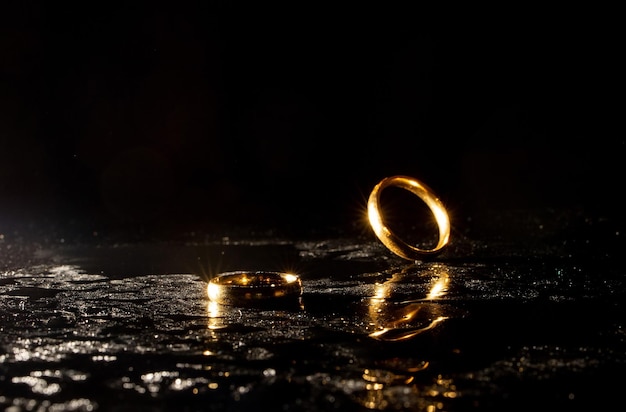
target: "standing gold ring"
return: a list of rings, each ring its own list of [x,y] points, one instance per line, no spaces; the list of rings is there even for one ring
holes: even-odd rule
[[[449,243],[450,229],[450,222],[448,214],[443,204],[429,187],[417,180],[407,176],[391,176],[383,179],[374,187],[369,197],[368,204],[368,216],[370,225],[378,238],[387,248],[397,255],[408,260],[416,260],[423,257],[439,253]],[[395,186],[406,190],[418,196],[429,208],[433,215],[438,226],[439,232],[438,241],[435,247],[431,249],[420,249],[405,242],[392,232],[385,224],[381,213],[380,200],[381,194],[384,189],[391,186]]]

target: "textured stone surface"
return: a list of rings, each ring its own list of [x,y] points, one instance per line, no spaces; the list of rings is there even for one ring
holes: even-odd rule
[[[15,410],[214,410],[377,410],[569,410],[610,405],[618,397],[626,354],[624,315],[624,270],[614,263],[623,244],[620,235],[590,226],[585,239],[568,237],[566,232],[534,237],[537,243],[513,244],[503,241],[474,241],[459,235],[444,253],[432,261],[411,263],[394,256],[370,236],[295,241],[265,237],[129,243],[93,242],[67,244],[2,240],[3,270],[0,275],[0,405]],[[237,308],[210,303],[206,294],[206,279],[219,273],[237,269],[293,271],[301,276],[305,293],[294,307]]]

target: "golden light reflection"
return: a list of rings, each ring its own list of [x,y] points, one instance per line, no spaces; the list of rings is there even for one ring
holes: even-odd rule
[[[416,375],[427,368],[429,363],[425,362],[417,367],[411,367],[399,370],[377,369],[365,369],[362,374],[363,384],[363,390],[355,393],[355,399],[362,405],[368,409],[375,410],[416,410],[432,412],[446,410],[446,399],[453,399],[462,396],[451,379],[445,379],[440,375],[429,384],[419,384]],[[401,398],[397,395],[401,393]]]
[[[409,339],[422,333],[432,329],[436,326],[441,322],[448,318],[442,316],[437,318],[430,322],[431,323],[424,327],[409,328],[405,329],[393,328],[385,328],[379,331],[371,333],[369,336],[379,340],[392,341],[400,341]]]
[[[415,377],[413,374],[406,374],[402,372],[397,373],[382,369],[364,369],[362,377],[365,383],[363,391],[357,394],[356,398],[358,402],[368,409],[375,410],[412,410],[417,407],[421,410],[422,403],[427,402],[420,394],[420,388],[414,383]],[[397,397],[397,392],[393,388],[401,388],[402,400]]]
[[[425,297],[396,303],[392,299],[394,291],[406,276],[416,276],[406,274],[405,271],[395,274],[387,281],[375,285],[373,295],[369,301],[368,310],[369,320],[368,327],[374,330],[368,335],[376,340],[395,341],[406,340],[433,329],[448,318],[443,307],[433,301],[440,299],[447,293],[450,280],[450,276],[444,265],[435,265],[431,268],[435,275],[430,284],[429,289]]]
[[[298,276],[291,273],[285,273],[283,277],[286,282],[289,283],[297,282],[299,279],[299,277]]]
[[[217,330],[226,327],[226,325],[224,321],[224,317],[220,306],[217,302],[213,301],[209,301],[207,307],[208,321],[207,328],[210,330]]]
[[[213,283],[208,283],[207,289],[207,293],[208,297],[212,302],[213,303],[217,305],[217,301],[219,300],[220,288],[219,286]]]
[[[447,272],[441,272],[438,278],[436,278],[432,284],[429,292],[426,298],[428,300],[432,300],[440,298],[444,296],[447,292],[450,279]]]

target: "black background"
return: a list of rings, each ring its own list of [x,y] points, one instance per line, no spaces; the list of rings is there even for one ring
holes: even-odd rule
[[[494,214],[520,210],[544,216],[589,216],[599,219],[619,219],[622,207],[624,135],[615,120],[621,114],[617,64],[623,47],[608,9],[596,15],[588,10],[456,10],[434,11],[355,6],[248,6],[204,2],[66,5],[49,2],[3,6],[0,73],[0,234],[22,227],[58,227],[81,233],[121,231],[149,236],[173,236],[191,231],[224,231],[236,226],[298,234],[336,226],[350,228],[359,220],[370,190],[381,178],[401,173],[417,177],[433,188],[450,209],[455,227],[486,227]]]

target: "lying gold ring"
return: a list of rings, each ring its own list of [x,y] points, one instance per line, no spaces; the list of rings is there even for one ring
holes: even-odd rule
[[[243,306],[257,303],[283,301],[293,298],[299,297],[302,293],[302,284],[300,278],[296,275],[288,273],[260,271],[251,272],[245,271],[237,271],[233,272],[226,272],[210,279],[207,288],[207,293],[210,300],[226,305]]]
[[[437,197],[429,187],[413,178],[405,176],[392,176],[381,180],[373,189],[369,197],[368,204],[368,216],[370,224],[376,235],[383,244],[394,253],[403,258],[410,260],[415,260],[430,255],[438,253],[448,244],[450,233],[450,223],[448,214],[443,204]],[[403,241],[386,227],[381,214],[380,201],[381,191],[390,186],[395,186],[407,190],[416,195],[425,202],[433,214],[438,226],[439,232],[438,242],[433,249],[421,249],[414,246],[410,245]]]

